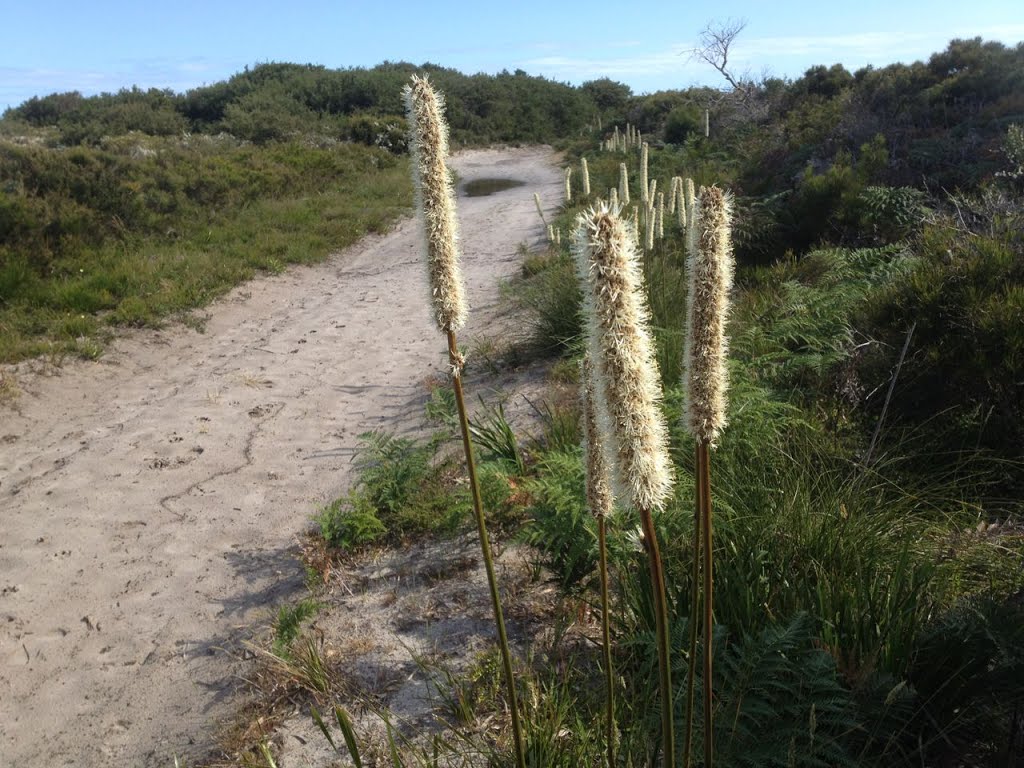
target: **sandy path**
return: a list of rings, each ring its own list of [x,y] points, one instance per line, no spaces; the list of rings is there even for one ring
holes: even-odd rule
[[[69,363],[55,376],[21,375],[17,409],[0,412],[0,765],[21,768],[67,765],[170,766],[174,755],[191,754],[208,743],[212,721],[228,715],[238,662],[220,649],[232,648],[298,588],[293,541],[317,507],[345,489],[357,434],[371,428],[415,425],[422,411],[425,378],[443,372],[443,340],[430,323],[417,225],[408,219],[386,236],[369,239],[322,265],[251,282],[211,307],[205,335],[182,328],[128,335],[96,363]],[[495,325],[498,280],[518,268],[517,244],[543,235],[531,196],[536,190],[550,203],[561,198],[561,176],[545,148],[464,152],[454,164],[464,180],[495,176],[521,179],[529,184],[488,197],[459,199],[466,278],[474,309],[466,337]]]

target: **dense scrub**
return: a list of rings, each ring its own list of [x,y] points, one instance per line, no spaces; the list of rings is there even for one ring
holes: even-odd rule
[[[165,316],[198,307],[259,271],[279,271],[288,263],[310,263],[372,231],[382,231],[412,200],[404,160],[383,150],[353,144],[291,142],[260,148],[225,137],[196,136],[159,138],[131,134],[104,140],[99,146],[56,148],[0,140],[0,360],[14,360],[43,353],[94,356],[102,352],[95,335],[108,325],[157,325]]]
[[[427,72],[446,97],[449,121],[455,142],[487,143],[494,141],[549,141],[577,134],[595,114],[594,104],[585,91],[521,72],[469,76],[432,64],[385,63],[371,69],[360,68],[331,70],[321,66],[266,62],[237,74],[230,79],[179,94],[168,91],[131,89],[87,98],[75,92],[36,97],[6,112],[3,120],[36,127],[55,127],[60,141],[65,144],[98,143],[103,137],[136,131],[159,136],[179,135],[184,131],[216,134],[224,131],[238,138],[260,143],[313,134],[379,146],[401,153],[406,145],[401,89],[411,74]]]
[[[405,160],[406,130],[400,91],[412,71],[426,70],[446,93],[454,142],[549,141],[576,134],[596,112],[586,92],[522,73],[468,76],[432,65],[383,64],[373,69],[336,70],[292,64],[262,64],[222,82],[183,93],[133,89],[86,98],[75,92],[36,97],[6,112],[0,122],[0,362],[41,354],[94,356],[102,353],[101,330],[112,325],[154,325],[166,316],[196,307],[260,270],[278,271],[287,263],[317,261],[367,232],[383,229],[412,201]]]
[[[817,67],[796,83],[764,83],[747,101],[724,99],[713,108],[710,138],[689,110],[697,95],[640,100],[628,112],[651,140],[650,175],[662,190],[674,174],[736,190],[737,283],[731,320],[729,427],[713,457],[715,506],[716,742],[720,765],[1011,765],[1020,753],[1024,678],[1024,536],[1022,532],[1022,304],[1024,252],[1019,123],[1024,122],[1021,49],[961,40],[928,62],[857,73]],[[693,441],[682,430],[680,376],[686,296],[683,231],[667,223],[665,237],[644,253],[644,267],[679,481],[675,498],[660,519],[676,649],[683,647],[695,609],[689,602],[693,504]],[[642,762],[658,720],[654,618],[634,514],[624,509],[609,536],[620,593],[615,661],[625,678],[625,695],[620,697],[621,751]],[[580,450],[552,447],[528,467],[531,523],[526,531],[568,592],[595,600],[596,524],[586,508]],[[534,259],[518,292],[534,319],[529,351],[573,357],[579,350],[580,321],[568,249],[554,244],[545,259]],[[619,163],[629,166],[635,203],[638,151],[597,151],[609,131],[572,147],[572,158],[587,157],[595,197],[617,185]],[[556,224],[565,231],[587,199],[576,199]],[[599,738],[570,727],[580,751]],[[579,695],[577,703],[600,713],[600,696]],[[680,652],[674,680],[686,679],[685,654]],[[882,120],[885,105],[908,119]]]
[[[651,173],[662,189],[674,174],[735,191],[737,276],[731,336],[730,428],[715,455],[717,744],[720,765],[870,765],[1009,764],[1020,753],[1024,633],[1021,506],[1024,428],[1024,48],[961,39],[925,62],[849,72],[840,66],[814,67],[796,81],[766,80],[741,93],[694,89],[635,96],[622,84],[598,79],[577,88],[517,73],[467,76],[438,67],[388,63],[367,71],[269,63],[184,94],[134,90],[88,98],[73,93],[42,96],[6,112],[0,128],[0,361],[52,351],[99,355],[95,333],[109,324],[145,325],[200,304],[258,271],[311,261],[391,221],[410,202],[400,90],[412,71],[427,71],[445,95],[455,142],[561,141],[573,161],[587,155],[594,195],[567,205],[555,226],[566,232],[578,210],[615,185],[620,162],[635,173],[637,152],[597,152],[611,125],[633,122],[652,144]],[[585,508],[575,406],[563,402],[540,407],[545,433],[522,446],[498,409],[475,420],[486,507],[509,533],[528,515],[524,536],[539,549],[566,596],[592,601],[596,526]],[[364,436],[357,487],[317,516],[324,539],[345,550],[465,525],[469,502],[438,437],[423,444],[378,433]],[[678,477],[675,497],[657,523],[665,538],[674,648],[682,648],[694,607],[688,604],[693,445],[681,429],[679,376],[686,289],[682,233],[671,223],[644,263]],[[624,514],[611,528],[611,556],[618,583],[616,641],[622,753],[643,765],[655,726],[653,614],[634,524]],[[594,660],[585,648],[554,675],[542,666],[526,709],[531,747],[545,766],[596,764],[602,739],[590,726],[602,708]],[[580,348],[579,293],[566,247],[554,246],[524,263],[524,282],[513,287],[534,320],[528,353],[574,357]],[[434,416],[450,421],[450,403],[435,393]],[[479,707],[503,711],[496,692]],[[703,110],[709,109],[710,137],[703,136]],[[676,682],[687,673],[679,653]]]

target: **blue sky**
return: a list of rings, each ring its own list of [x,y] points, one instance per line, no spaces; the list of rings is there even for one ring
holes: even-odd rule
[[[627,83],[638,93],[702,83],[721,85],[717,73],[688,56],[702,28],[709,22],[743,18],[748,22],[733,48],[737,70],[795,78],[812,64],[844,63],[849,69],[925,58],[953,38],[978,36],[1013,44],[1024,39],[1024,13],[1019,0],[907,0],[807,1],[721,0],[703,5],[681,2],[518,0],[501,3],[410,0],[344,1],[282,0],[166,0],[157,5],[136,0],[0,0],[0,111],[32,96],[73,89],[90,94],[132,86],[169,88],[178,91],[223,79],[245,66],[264,61],[309,62],[334,67],[371,66],[384,60],[430,61],[471,73],[518,69],[573,83],[606,76]]]

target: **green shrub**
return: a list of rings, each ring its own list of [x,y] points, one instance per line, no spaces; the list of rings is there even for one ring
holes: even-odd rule
[[[1010,458],[1019,457],[1019,447],[1024,441],[1024,391],[1020,384],[1020,371],[1024,369],[1024,246],[1017,227],[1024,217],[1018,213],[1015,226],[1012,216],[1001,222],[989,219],[985,231],[962,235],[949,221],[926,226],[916,245],[918,257],[911,270],[875,293],[856,321],[860,332],[881,342],[868,348],[857,360],[857,373],[867,388],[884,386],[891,376],[897,352],[902,347],[911,326],[914,330],[907,359],[900,373],[888,413],[892,424],[927,429],[947,452],[956,453],[968,448],[989,447]],[[875,417],[882,406],[880,395],[866,405]]]
[[[578,589],[595,571],[597,559],[596,525],[591,514],[587,509],[584,491],[584,468],[578,451],[546,453],[538,462],[536,479],[531,479],[525,485],[530,501],[527,511],[529,521],[523,532],[523,539],[540,550],[563,588],[569,590]]]
[[[316,516],[315,521],[319,527],[321,536],[329,546],[341,549],[355,549],[382,540],[389,532],[377,515],[377,511],[367,496],[359,493],[353,493],[332,502]]]
[[[582,333],[582,317],[581,312],[582,294],[578,285],[573,264],[567,256],[559,256],[552,264],[522,284],[517,292],[516,299],[527,312],[529,327],[525,341],[530,350],[542,357],[566,353],[576,348]]]
[[[260,270],[279,271],[288,263],[316,261],[368,231],[381,231],[411,200],[411,190],[403,162],[386,151],[348,144],[319,147],[296,142],[247,147],[230,138],[188,137],[168,140],[134,134],[104,139],[96,146],[59,149],[0,140],[0,327],[0,360],[19,359],[64,338],[63,315],[106,313],[105,322],[153,326],[171,314],[195,308]]]
[[[669,112],[665,121],[664,132],[664,141],[671,144],[683,144],[691,136],[703,133],[703,113],[701,109],[694,105],[676,107]]]
[[[355,486],[373,508],[385,514],[393,515],[399,512],[417,492],[431,469],[432,449],[409,438],[399,437],[380,431],[371,431],[359,435],[360,444],[354,462],[358,477]]]
[[[863,206],[863,218],[865,225],[871,229],[879,239],[885,242],[893,242],[907,238],[916,233],[923,224],[925,194],[916,189],[907,187],[896,188],[872,186],[864,189],[860,194],[860,199]]]
[[[396,115],[383,115],[357,114],[347,121],[347,135],[351,140],[370,146],[382,148],[396,154],[401,154],[407,151],[407,130],[405,117]]]

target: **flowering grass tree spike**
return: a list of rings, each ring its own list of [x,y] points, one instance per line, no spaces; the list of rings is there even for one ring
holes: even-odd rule
[[[644,243],[644,248],[647,252],[653,250],[655,235],[655,222],[656,214],[653,202],[646,206],[644,221],[645,230]]]
[[[535,204],[536,209],[541,219],[547,227],[549,226],[543,212],[541,201],[539,194],[535,192],[533,196]]]
[[[686,342],[684,358],[683,390],[686,398],[685,413],[686,426],[698,441],[714,446],[726,423],[727,357],[726,323],[728,312],[728,297],[733,275],[733,262],[731,238],[731,196],[715,186],[701,189],[696,208],[695,221],[690,222],[694,232],[695,247],[687,255],[690,299],[687,306]]]
[[[622,162],[619,167],[619,187],[618,192],[620,203],[625,206],[630,204],[629,186],[628,179],[628,171],[626,163]]]
[[[685,219],[687,227],[685,231],[684,242],[685,251],[688,259],[696,247],[696,231],[693,225],[694,224],[696,200],[695,196],[694,185],[692,178],[686,178],[684,184],[684,191]]]
[[[639,166],[639,181],[641,201],[647,203],[649,195],[648,168],[649,146],[645,141],[641,147],[640,161]]]
[[[677,193],[678,197],[675,211],[679,228],[685,230],[687,223],[687,218],[688,212],[685,203],[683,191],[683,180],[677,176]]]
[[[434,90],[426,77],[412,76],[412,82],[403,89],[409,124],[409,143],[417,207],[422,212],[426,237],[428,270],[435,317],[441,332],[457,331],[465,324],[468,311],[459,264],[459,247],[454,193],[447,165],[448,147],[448,126],[443,116],[444,102],[442,97]]]
[[[582,194],[585,198],[591,194],[589,171],[587,160],[584,156],[581,160],[581,174]]]
[[[427,259],[434,306],[438,324],[447,337],[448,358],[452,373],[451,380],[457,411],[480,546],[490,592],[509,705],[517,768],[526,768],[525,747],[520,723],[516,683],[484,513],[461,374],[465,359],[458,350],[457,331],[465,322],[467,312],[458,262],[455,202],[450,175],[446,163],[448,152],[448,128],[443,116],[443,99],[432,88],[426,77],[413,76],[403,91],[409,122],[411,164],[418,205],[422,213],[425,227]]]
[[[675,756],[671,672],[671,644],[665,583],[659,544],[652,513],[663,508],[671,490],[673,477],[668,452],[667,429],[660,410],[661,389],[653,342],[648,327],[650,317],[642,289],[642,267],[636,251],[636,232],[622,221],[617,212],[602,204],[579,215],[572,247],[583,288],[589,351],[593,360],[594,400],[601,404],[595,408],[609,466],[614,467],[612,492],[639,513],[650,574],[655,617],[661,702],[661,766],[673,768]]]
[[[657,239],[664,239],[664,224],[665,208],[664,193],[660,192],[656,196],[657,202],[656,218],[655,220],[656,232],[655,234]]]
[[[641,509],[656,510],[662,508],[669,494],[673,479],[667,445],[667,430],[660,408],[662,394],[653,341],[649,329],[649,312],[642,290],[642,267],[636,251],[635,235],[615,211],[603,204],[580,215],[577,221],[573,249],[579,273],[584,285],[584,301],[587,308],[589,345],[592,350],[596,396],[606,407],[597,410],[614,462],[613,486],[616,496]]]

